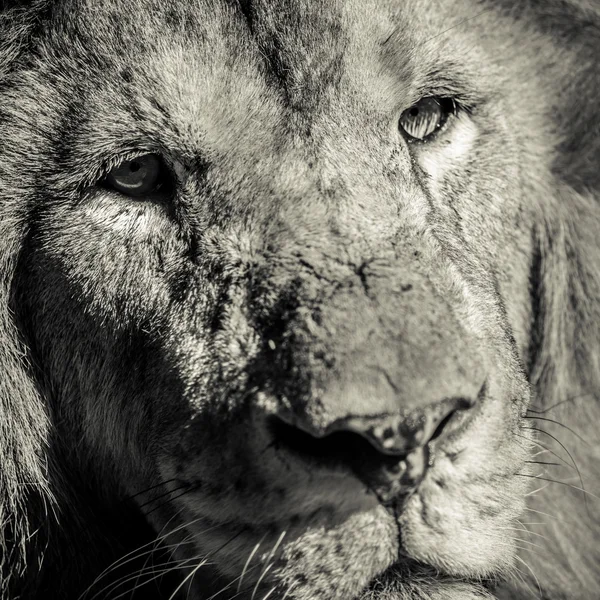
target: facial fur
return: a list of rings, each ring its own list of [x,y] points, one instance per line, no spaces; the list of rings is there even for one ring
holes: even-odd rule
[[[594,598],[598,588],[599,437],[596,430],[600,340],[599,90],[600,13],[586,1],[536,3],[331,0],[62,1],[3,4],[0,20],[0,341],[0,455],[1,590],[11,598],[206,598],[342,599]],[[158,155],[165,180],[158,191],[134,197],[111,188],[111,174],[128,160]],[[428,97],[453,107],[435,134],[422,142],[410,138],[398,124],[406,111]],[[379,447],[382,423],[394,423],[409,449],[393,453]],[[403,477],[386,475],[394,457]]]

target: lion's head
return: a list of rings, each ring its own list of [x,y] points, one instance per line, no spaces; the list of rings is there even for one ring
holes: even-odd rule
[[[177,597],[317,600],[516,597],[593,598],[600,584],[593,541],[599,518],[596,426],[600,332],[599,92],[600,15],[590,2],[483,2],[292,0],[60,0],[3,5],[0,27],[0,434],[0,501],[2,588],[10,598],[173,598]]]

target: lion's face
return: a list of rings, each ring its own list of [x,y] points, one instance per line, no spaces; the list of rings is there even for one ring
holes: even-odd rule
[[[297,2],[262,0],[243,8],[228,2],[141,3],[129,12],[117,1],[90,2],[56,7],[66,31],[49,31],[34,79],[23,73],[19,91],[23,145],[8,158],[22,169],[21,193],[38,196],[28,213],[29,232],[15,289],[24,326],[58,432],[78,449],[72,464],[92,471],[107,496],[133,496],[158,532],[174,531],[175,557],[187,568],[205,556],[232,587],[309,599],[351,598],[391,566],[436,570],[460,578],[485,578],[509,570],[515,549],[508,531],[523,507],[527,440],[518,423],[529,398],[525,374],[531,315],[528,275],[533,261],[531,231],[535,208],[527,200],[528,156],[517,134],[524,117],[516,89],[502,89],[503,68],[482,45],[487,17],[458,25],[477,10],[478,3],[390,2]]]

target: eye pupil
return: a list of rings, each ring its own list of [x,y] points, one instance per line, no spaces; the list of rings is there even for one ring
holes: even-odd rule
[[[132,161],[130,164],[130,171],[135,173],[135,172],[139,171],[141,167],[140,163],[136,161]]]
[[[410,116],[415,117],[419,115],[419,108],[415,106],[416,107],[411,108],[409,112]]]

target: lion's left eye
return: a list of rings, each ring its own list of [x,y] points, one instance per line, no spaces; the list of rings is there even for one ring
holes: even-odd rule
[[[404,112],[400,117],[399,126],[400,130],[412,141],[426,141],[434,136],[446,123],[451,114],[455,113],[455,104],[452,99],[442,98],[427,97],[422,99]]]
[[[146,154],[125,162],[110,171],[106,177],[105,181],[107,186],[125,195],[135,197],[139,197],[150,194],[157,191],[165,183],[166,169],[160,157],[155,154]]]

